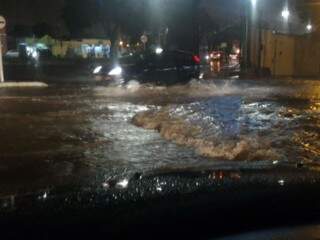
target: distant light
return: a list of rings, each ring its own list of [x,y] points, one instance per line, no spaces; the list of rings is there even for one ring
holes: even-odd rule
[[[290,16],[290,12],[287,8],[285,9],[281,12],[281,16],[286,20],[288,20]]]
[[[205,58],[207,59],[205,60],[207,60],[211,59],[210,58],[209,54],[208,56],[207,54]]]
[[[126,47],[129,48],[130,46],[130,44],[127,44]]]
[[[123,46],[124,42],[122,41],[120,41],[119,44],[121,46]]]
[[[255,7],[257,3],[257,0],[251,0],[252,6],[254,6]]]
[[[95,68],[93,72],[93,74],[97,74],[101,72],[102,68],[102,66],[99,66]]]
[[[236,54],[240,54],[241,50],[239,48],[237,49],[236,50]]]
[[[313,27],[311,24],[308,24],[306,27],[307,31],[312,31]]]
[[[159,55],[162,54],[163,50],[161,47],[157,47],[159,48],[156,48],[155,52],[157,52],[155,53]]]
[[[112,69],[108,74],[110,76],[118,76],[122,74],[122,68],[120,67],[116,67]]]

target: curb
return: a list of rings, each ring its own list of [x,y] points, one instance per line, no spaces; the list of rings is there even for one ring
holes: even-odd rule
[[[41,82],[3,82],[5,83],[0,83],[0,89],[3,88],[29,88],[34,87],[43,88],[48,87],[48,84]]]

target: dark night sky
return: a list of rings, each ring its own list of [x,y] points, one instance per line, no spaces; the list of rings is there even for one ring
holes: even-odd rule
[[[40,23],[46,23],[52,26],[56,32],[67,32],[66,27],[62,18],[62,10],[65,3],[69,0],[0,0],[0,14],[6,16],[8,23],[8,30],[12,29],[16,25],[20,25],[33,26]],[[221,26],[229,24],[233,24],[233,22],[237,22],[242,13],[241,4],[244,0],[198,0],[202,2],[202,11],[210,17],[213,23],[217,23]],[[267,11],[265,14],[268,18],[273,19],[280,16],[279,13],[280,9]],[[260,3],[267,3],[271,6],[271,3],[278,8],[286,1],[282,0],[265,0]],[[138,0],[127,0],[133,2]],[[296,0],[292,0],[288,2],[291,3]],[[269,22],[269,19],[265,20]],[[93,32],[96,31],[92,29]]]
[[[8,28],[11,29],[16,25],[21,25],[32,26],[36,24],[44,22],[49,24],[60,30],[57,31],[64,31],[64,23],[62,17],[62,10],[65,2],[69,0],[0,0],[0,14],[6,16],[8,24]],[[226,1],[222,0],[201,0],[204,4],[204,9],[207,9],[214,14],[220,14],[220,19],[227,15],[231,16],[230,13],[236,14],[237,5],[234,5],[240,0],[230,0]],[[219,6],[219,10],[218,8],[217,11],[212,11],[215,6]],[[132,1],[137,1],[135,0],[129,0]]]
[[[61,18],[61,11],[65,0],[0,0],[0,14],[5,16],[8,24],[8,28],[11,29],[16,25],[21,25],[32,26],[38,23],[44,22],[56,27],[63,28],[63,22]]]
[[[6,16],[11,24],[19,24],[32,25],[39,22],[45,22],[49,23],[54,24],[58,21],[62,21],[61,17],[62,13],[63,4],[69,0],[0,0],[0,14]],[[239,0],[230,0],[226,1],[222,0],[202,0],[203,6],[207,7],[211,12],[214,7],[217,7],[213,13],[221,14],[222,16],[228,13],[232,13],[234,14],[237,12],[239,4]]]
[[[64,0],[0,0],[0,11],[2,15],[6,16],[11,23],[14,24],[18,23],[19,24],[32,25],[38,22],[46,22],[54,24],[61,16],[61,10],[64,4]]]

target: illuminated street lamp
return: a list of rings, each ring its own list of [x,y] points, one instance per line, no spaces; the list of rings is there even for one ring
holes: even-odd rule
[[[251,0],[251,3],[253,7],[255,7],[257,3],[257,0]]]
[[[286,8],[281,12],[281,17],[282,15],[283,19],[287,21],[289,19],[290,15],[290,11]]]
[[[308,25],[307,23],[306,30],[309,32],[311,32],[313,28],[313,26],[309,23]]]
[[[119,44],[121,46],[123,46],[124,42],[122,41],[120,41]]]

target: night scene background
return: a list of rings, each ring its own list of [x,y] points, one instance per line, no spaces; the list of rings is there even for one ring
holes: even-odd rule
[[[0,239],[7,239],[69,239],[136,239],[171,239],[176,234],[178,239],[277,239],[319,239],[320,133],[320,0],[0,0],[0,16],[5,17],[6,23],[0,17],[0,208]],[[250,232],[238,238],[232,236]]]

